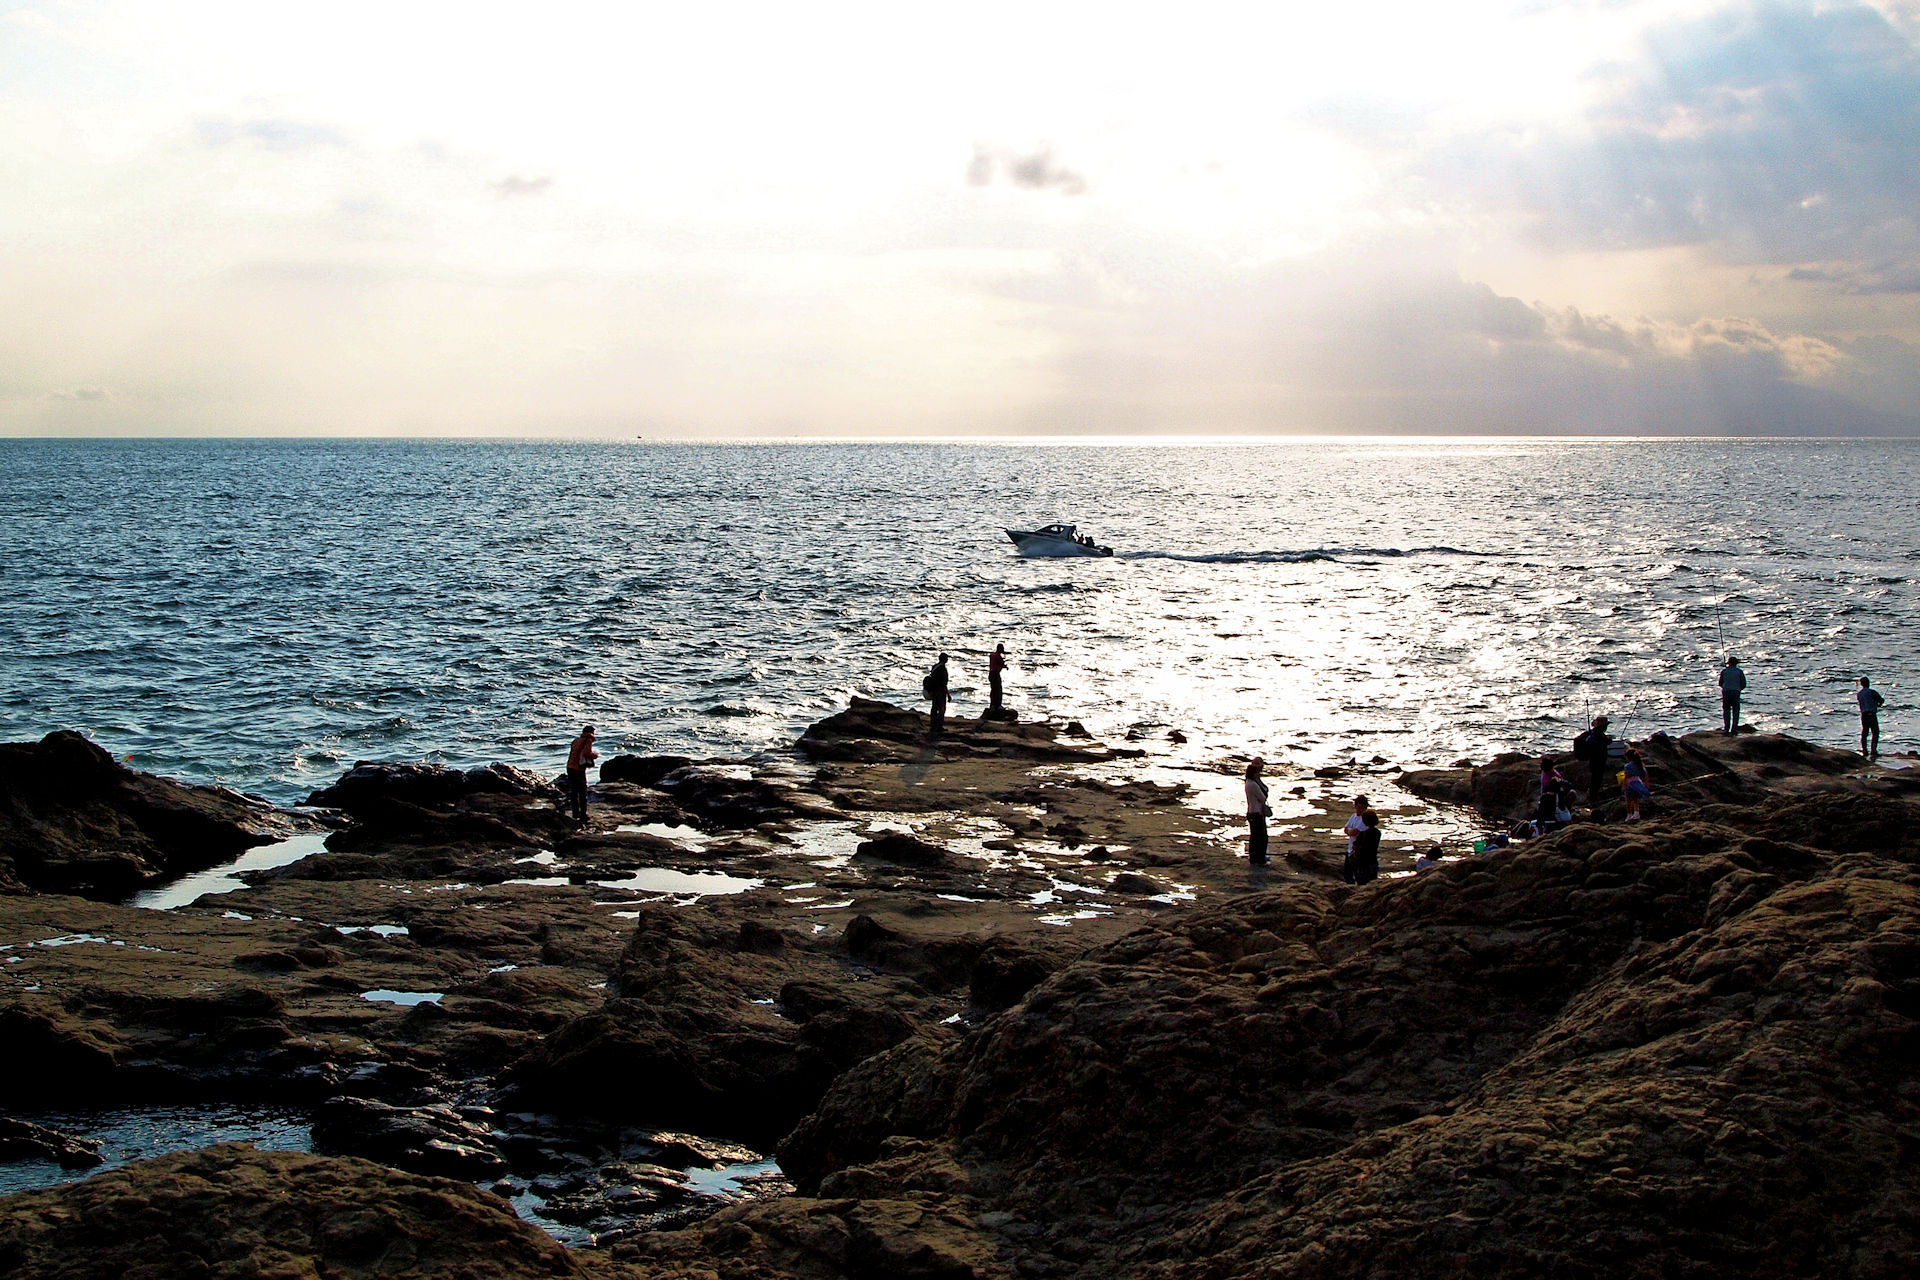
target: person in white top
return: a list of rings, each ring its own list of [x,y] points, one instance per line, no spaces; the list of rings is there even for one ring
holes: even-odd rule
[[[1357,795],[1353,801],[1353,811],[1343,829],[1347,837],[1347,855],[1351,858],[1356,838],[1366,829],[1365,814],[1371,810],[1367,795]]]
[[[1265,865],[1268,860],[1268,836],[1265,819],[1271,814],[1268,788],[1262,779],[1263,759],[1256,757],[1248,765],[1245,777],[1245,788],[1249,834],[1249,863],[1255,866]]]

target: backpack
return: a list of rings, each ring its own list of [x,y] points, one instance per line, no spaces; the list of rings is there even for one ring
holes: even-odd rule
[[[1576,737],[1572,745],[1572,752],[1574,759],[1593,764],[1601,757],[1596,749],[1599,745],[1593,731],[1589,730]]]
[[[923,676],[922,685],[923,696],[928,699],[935,697],[936,685],[934,673],[930,670]]]

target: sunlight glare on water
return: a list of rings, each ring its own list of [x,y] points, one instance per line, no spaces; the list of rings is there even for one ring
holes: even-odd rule
[[[983,700],[985,652],[1005,641],[1013,706],[1079,719],[1101,736],[1187,734],[1199,760],[1258,750],[1304,762],[1380,756],[1411,765],[1568,742],[1589,713],[1606,709],[1631,733],[1704,726],[1717,717],[1712,672],[1724,647],[1741,653],[1751,676],[1750,720],[1840,745],[1853,733],[1852,678],[1865,671],[1887,692],[1888,746],[1909,750],[1918,739],[1906,717],[1920,554],[1920,444],[1902,441],[1313,441],[1116,444],[927,443],[712,445],[361,441],[5,441],[0,530],[0,731],[13,740],[77,726],[142,768],[297,799],[361,759],[501,760],[552,770],[582,720],[600,725],[603,752],[743,753],[781,745],[855,693],[911,704],[933,653],[952,651],[958,715]],[[1004,532],[1071,521],[1117,550],[1111,559],[1020,559]]]

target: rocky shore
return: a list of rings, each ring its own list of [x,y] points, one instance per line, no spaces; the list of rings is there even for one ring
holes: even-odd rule
[[[1644,742],[1656,794],[1643,823],[1592,822],[1474,856],[1460,838],[1526,814],[1538,757],[1504,755],[1477,767],[1276,778],[1275,869],[1250,870],[1234,813],[1241,760],[1170,769],[1149,743],[1109,748],[1064,725],[959,720],[930,744],[923,715],[859,699],[779,755],[747,761],[620,757],[605,762],[585,829],[566,821],[551,781],[512,769],[364,763],[296,811],[129,772],[76,734],[0,747],[0,1097],[0,1158],[80,1171],[104,1157],[53,1113],[252,1101],[305,1116],[313,1153],[221,1145],[112,1166],[86,1179],[0,1198],[0,1276],[429,1275],[779,1278],[928,1276],[1907,1275],[1920,1251],[1920,769],[1888,768],[1782,737],[1707,733]],[[1388,799],[1388,878],[1353,889],[1333,879],[1345,798],[1361,786]],[[251,850],[232,880],[164,910],[166,887]],[[1410,854],[1447,835],[1449,860],[1414,877]]]

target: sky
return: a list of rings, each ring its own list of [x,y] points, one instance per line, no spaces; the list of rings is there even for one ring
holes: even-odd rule
[[[1221,434],[1920,434],[1920,0],[1825,3],[1468,0],[1341,4],[638,4],[0,2],[0,434],[678,437]]]

